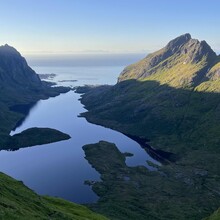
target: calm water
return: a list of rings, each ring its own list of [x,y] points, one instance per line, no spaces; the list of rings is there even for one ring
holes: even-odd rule
[[[30,113],[22,125],[15,130],[12,134],[20,132],[31,127],[48,127],[57,129],[70,135],[72,139],[65,141],[23,149],[14,152],[4,151],[0,151],[0,171],[1,171],[15,178],[24,182],[24,184],[38,193],[44,195],[58,196],[77,203],[95,202],[98,198],[95,193],[91,190],[91,187],[84,184],[84,180],[99,180],[99,175],[90,165],[85,158],[84,152],[81,147],[86,144],[95,143],[101,140],[105,140],[116,144],[121,152],[130,152],[135,155],[127,159],[126,163],[131,166],[140,165],[148,166],[145,160],[149,160],[156,163],[137,143],[120,133],[110,129],[88,123],[84,118],[77,117],[80,113],[86,111],[78,100],[80,96],[72,91],[66,94],[63,94],[57,97],[39,101]],[[75,82],[62,83],[65,84],[71,84],[72,86],[86,84],[98,84],[103,83],[114,84],[119,73],[124,67],[38,67],[33,68],[39,73],[54,73],[58,74],[54,81],[74,79],[79,81]]]

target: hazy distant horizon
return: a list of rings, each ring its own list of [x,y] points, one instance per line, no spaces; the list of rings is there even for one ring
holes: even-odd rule
[[[144,53],[139,53],[117,54],[102,54],[98,53],[100,54],[67,54],[59,55],[61,54],[35,55],[26,55],[25,57],[29,65],[33,67],[36,66],[79,66],[77,67],[84,66],[126,66],[142,59],[148,54]]]

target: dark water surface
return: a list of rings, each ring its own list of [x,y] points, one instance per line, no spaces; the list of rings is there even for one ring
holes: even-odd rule
[[[24,122],[17,128],[11,134],[18,133],[30,127],[48,127],[57,129],[70,135],[71,139],[66,141],[50,144],[21,149],[17,151],[0,151],[0,171],[1,171],[19,180],[23,181],[25,185],[32,189],[36,192],[43,195],[57,196],[78,203],[87,203],[96,201],[99,197],[92,191],[91,187],[84,184],[84,180],[99,180],[99,175],[90,165],[85,158],[84,152],[81,147],[86,144],[95,143],[101,140],[112,142],[116,144],[121,152],[131,152],[135,156],[127,158],[127,164],[131,166],[140,165],[144,165],[152,170],[152,168],[147,165],[146,160],[149,160],[155,163],[158,163],[153,159],[142,149],[138,143],[126,136],[116,131],[96,125],[90,124],[83,118],[77,117],[80,113],[86,111],[78,100],[80,96],[72,91],[66,94],[63,94],[57,97],[39,101],[31,110]],[[90,82],[104,83],[105,79],[109,79],[106,83],[113,84],[116,80],[116,76],[122,68],[111,67],[93,68],[89,73],[89,68],[82,69],[74,68],[57,68],[53,67],[41,68],[35,68],[36,72],[47,73],[53,72],[59,75],[54,80],[60,79],[67,80],[75,78],[78,82],[72,82],[72,86],[83,84]],[[113,75],[105,77],[105,73],[111,74]],[[92,79],[94,80],[86,80],[86,78]]]

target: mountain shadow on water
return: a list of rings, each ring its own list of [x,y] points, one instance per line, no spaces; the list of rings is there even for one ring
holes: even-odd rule
[[[136,136],[131,135],[127,134],[123,134],[138,143],[150,156],[161,163],[165,165],[171,162],[175,162],[178,159],[176,155],[172,153],[161,150],[154,149],[154,148],[147,143],[150,142],[150,140]]]
[[[25,116],[19,120],[16,124],[14,128],[11,130],[14,131],[16,130],[16,128],[20,127],[29,115],[32,109],[37,106],[37,102],[33,102],[33,103],[26,104],[22,104],[14,105],[9,107],[9,110],[15,112],[20,113]]]

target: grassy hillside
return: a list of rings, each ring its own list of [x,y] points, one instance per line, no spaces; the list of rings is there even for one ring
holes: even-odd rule
[[[132,79],[136,79],[141,81],[148,80],[155,80],[163,84],[167,84],[176,88],[181,87],[190,88],[194,87],[202,82],[205,78],[205,74],[219,59],[215,53],[205,41],[200,41],[191,38],[190,34],[185,34],[169,42],[165,47],[158,51],[149,55],[142,60],[125,68],[118,78],[119,82]]]
[[[107,218],[91,211],[87,208],[81,205],[79,205],[57,198],[47,197],[38,195],[31,190],[24,186],[22,182],[17,181],[6,175],[0,172],[0,219],[9,220],[33,220],[37,219],[42,220],[46,219],[67,220],[89,220],[87,219],[96,220],[106,220]]]
[[[141,61],[126,68],[119,77],[119,81],[115,86],[109,87],[104,86],[87,89],[81,100],[88,111],[82,114],[90,122],[108,127],[130,135],[141,137],[151,141],[148,143],[155,148],[175,154],[178,159],[175,163],[171,163],[161,167],[162,172],[171,177],[179,183],[175,185],[176,187],[183,182],[187,182],[190,191],[196,187],[200,188],[201,195],[205,194],[206,190],[212,195],[210,200],[203,199],[210,213],[220,206],[220,167],[219,169],[220,159],[220,66],[219,58],[212,50],[205,41],[194,40],[187,34],[173,40],[164,48],[159,51],[149,55]],[[172,200],[172,195],[179,201],[181,195],[174,195],[171,188],[166,190]],[[160,198],[164,193],[162,188],[157,188],[157,194]],[[199,201],[196,206],[199,213],[203,204]],[[170,182],[169,177],[162,180],[169,185]],[[165,206],[169,206],[169,198],[163,202]],[[160,203],[155,199],[156,206],[160,208]],[[150,191],[155,187],[151,186],[147,189]],[[175,212],[173,208],[173,215],[177,212],[178,207]],[[214,201],[219,201],[213,205]],[[141,199],[137,195],[137,199]]]
[[[213,213],[210,217],[203,219],[204,220],[219,220],[220,218],[220,209],[219,209]]]

